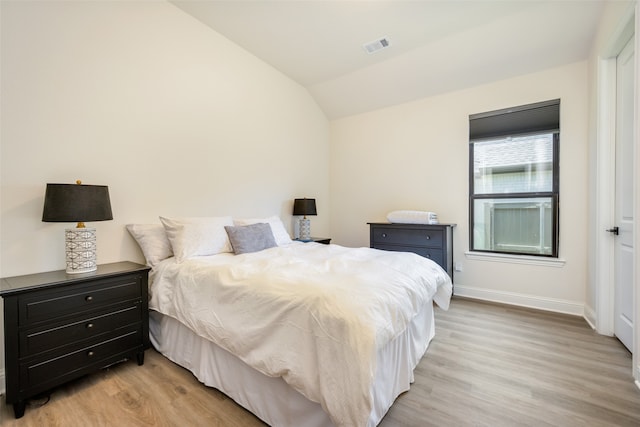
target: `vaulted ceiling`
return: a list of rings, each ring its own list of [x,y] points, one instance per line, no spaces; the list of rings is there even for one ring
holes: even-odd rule
[[[170,0],[173,4],[290,77],[309,90],[330,120],[421,98],[537,71],[586,59],[604,3],[600,0],[394,0],[388,1],[356,0],[351,1],[333,0],[236,0],[230,1],[208,0]],[[362,45],[384,37],[388,39],[390,46],[369,55]]]

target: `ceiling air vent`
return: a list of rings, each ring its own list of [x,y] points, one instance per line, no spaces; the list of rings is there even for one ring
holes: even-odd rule
[[[367,43],[363,45],[364,48],[367,53],[372,54],[378,51],[388,47],[390,46],[390,42],[388,38],[384,37],[377,40]]]

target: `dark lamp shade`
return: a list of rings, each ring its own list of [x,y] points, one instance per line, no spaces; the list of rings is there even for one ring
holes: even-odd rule
[[[303,199],[294,199],[293,215],[304,215],[302,216],[311,215],[317,215],[315,199],[301,198]]]
[[[47,184],[45,196],[42,222],[86,222],[112,220],[113,219],[108,188],[107,186],[95,185],[73,184]]]

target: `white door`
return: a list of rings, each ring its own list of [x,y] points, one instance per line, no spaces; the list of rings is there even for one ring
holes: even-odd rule
[[[633,347],[633,321],[634,305],[633,282],[633,262],[634,258],[633,235],[634,212],[633,187],[633,165],[634,155],[633,132],[634,103],[633,99],[634,89],[634,48],[632,39],[627,44],[617,58],[616,140],[615,219],[618,233],[615,237],[615,318],[614,333],[623,344],[631,351]]]

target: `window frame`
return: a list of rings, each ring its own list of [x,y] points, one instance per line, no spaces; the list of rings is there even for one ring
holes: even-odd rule
[[[559,178],[560,166],[559,147],[560,133],[559,125],[557,129],[527,131],[520,133],[511,131],[507,134],[496,135],[491,137],[485,136],[473,139],[471,133],[469,141],[469,245],[470,251],[478,253],[505,254],[510,255],[530,257],[559,258]],[[474,149],[475,143],[482,142],[491,139],[505,138],[511,136],[541,135],[539,134],[552,134],[552,191],[545,191],[509,193],[489,193],[475,194],[474,157]],[[547,254],[528,252],[507,251],[491,249],[474,249],[475,219],[475,200],[496,199],[502,200],[525,199],[534,199],[536,198],[550,198],[552,207],[551,253]],[[555,101],[558,105],[558,117],[559,115],[559,100],[539,104],[547,104]],[[528,106],[516,107],[520,112]],[[508,114],[514,109],[504,110],[504,114]],[[495,116],[501,112],[495,112]],[[482,113],[485,115],[490,113]]]

